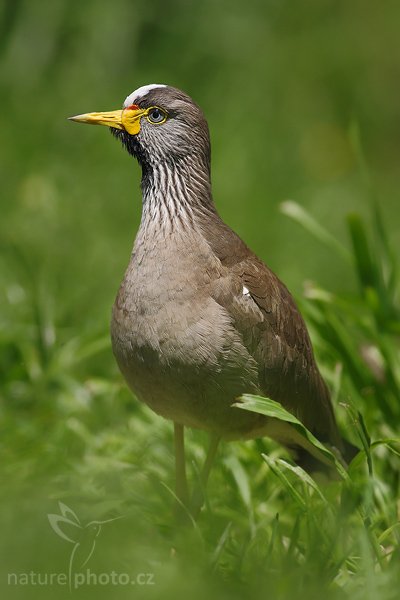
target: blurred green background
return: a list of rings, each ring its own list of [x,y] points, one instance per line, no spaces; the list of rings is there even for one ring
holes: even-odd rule
[[[176,585],[183,567],[165,567],[173,551],[164,530],[171,526],[171,514],[158,512],[172,500],[159,481],[172,485],[171,427],[136,404],[125,389],[111,355],[108,327],[111,305],[128,260],[141,211],[139,168],[104,129],[76,126],[65,118],[82,112],[118,109],[127,95],[138,86],[154,82],[171,84],[187,91],[205,111],[211,130],[214,199],[222,216],[300,298],[305,280],[316,281],[335,293],[354,294],[358,287],[351,267],[280,212],[280,203],[291,198],[303,206],[340,242],[349,246],[345,217],[351,211],[373,221],[368,200],[373,188],[393,248],[399,248],[400,64],[399,41],[400,3],[393,1],[376,2],[333,0],[201,1],[71,0],[3,0],[0,4],[0,146],[1,214],[0,297],[1,405],[3,565],[7,571],[49,570],[66,570],[66,542],[56,539],[45,514],[58,511],[57,501],[79,508],[90,520],[110,509],[130,516],[129,526],[118,522],[106,545],[109,571],[119,547],[140,569],[161,568],[163,583],[153,594],[194,594],[189,579],[201,581],[201,570],[190,572]],[[216,474],[214,490],[223,490],[234,504],[225,510],[240,511],[240,500],[225,490],[241,479],[239,463],[242,458],[250,471],[261,450],[254,444],[227,451],[231,478]],[[211,580],[198,594],[245,592],[234,579]],[[55,590],[4,586],[6,597],[50,597]],[[192,460],[201,462],[204,441],[200,433],[190,433]],[[285,505],[276,497],[268,513],[271,519]],[[324,346],[315,333],[318,354],[324,357]],[[360,139],[368,169],[360,165]],[[334,358],[324,367],[329,379]],[[194,533],[189,547],[201,545]],[[190,562],[197,564],[197,549]]]
[[[65,117],[83,112],[118,108],[128,93],[143,84],[162,81],[185,89],[202,107],[210,123],[213,147],[213,194],[224,219],[275,269],[295,292],[300,292],[303,278],[321,278],[322,282],[341,286],[346,283],[342,269],[326,254],[320,252],[277,211],[280,202],[290,197],[304,205],[340,239],[344,239],[343,216],[348,210],[364,210],[365,198],[348,133],[352,121],[358,122],[367,159],[392,233],[399,240],[398,202],[400,135],[400,89],[398,39],[399,6],[396,2],[371,3],[310,0],[306,3],[282,1],[250,2],[141,2],[117,0],[112,3],[88,0],[79,5],[61,0],[34,2],[3,2],[1,43],[2,237],[31,259],[37,273],[45,271],[67,306],[73,307],[78,298],[82,303],[74,316],[83,328],[87,322],[86,306],[94,318],[105,319],[129,253],[140,213],[139,172],[135,164],[103,130],[79,128]]]

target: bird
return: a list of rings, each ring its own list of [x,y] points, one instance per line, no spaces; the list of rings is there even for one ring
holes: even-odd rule
[[[72,579],[75,572],[79,569],[81,569],[87,564],[93,553],[96,545],[96,540],[100,533],[104,524],[117,520],[122,517],[115,517],[101,521],[97,520],[93,520],[85,524],[83,524],[75,512],[65,504],[59,501],[60,514],[47,514],[50,525],[56,534],[73,545],[69,561],[68,576],[69,587],[71,591],[73,583]]]
[[[76,122],[106,126],[141,166],[142,215],[129,263],[113,307],[111,327],[112,348],[121,372],[135,396],[158,414],[174,423],[176,475],[176,496],[184,506],[190,505],[185,465],[184,427],[202,429],[210,434],[210,443],[202,474],[202,482],[206,483],[220,440],[252,439],[267,436],[313,460],[316,452],[288,423],[234,407],[234,402],[245,393],[260,394],[280,403],[322,441],[330,445],[345,458],[349,445],[339,434],[328,388],[319,371],[306,325],[289,290],[272,271],[221,218],[214,203],[211,186],[211,150],[209,128],[202,110],[189,95],[177,88],[166,84],[151,84],[140,87],[127,96],[122,108],[114,111],[86,113],[69,118]]]

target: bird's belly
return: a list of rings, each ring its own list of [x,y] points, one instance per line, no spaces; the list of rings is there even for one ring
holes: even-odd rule
[[[114,306],[111,330],[113,350],[120,368],[128,384],[137,397],[160,415],[185,425],[213,431],[227,438],[245,437],[260,424],[261,416],[231,406],[241,394],[259,392],[257,364],[245,348],[226,311],[209,297],[199,299],[196,293],[190,298],[174,293],[174,301],[164,298],[156,311],[141,298],[128,304],[122,304],[119,296]]]

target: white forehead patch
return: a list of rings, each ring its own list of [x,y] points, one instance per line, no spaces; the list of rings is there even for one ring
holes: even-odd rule
[[[124,102],[124,106],[125,108],[133,104],[137,103],[138,100],[146,95],[146,94],[153,89],[166,87],[166,84],[151,84],[140,87],[134,91],[129,95],[127,97]]]

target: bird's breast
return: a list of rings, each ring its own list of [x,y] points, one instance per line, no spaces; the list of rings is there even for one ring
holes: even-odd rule
[[[148,252],[136,247],[114,304],[111,330],[114,353],[121,370],[132,390],[152,408],[164,416],[189,424],[207,427],[205,422],[214,415],[217,423],[219,418],[213,412],[217,406],[228,408],[239,394],[255,388],[258,380],[257,365],[248,352],[228,312],[212,296],[211,289],[223,274],[220,264],[200,238],[185,244],[169,243],[168,255],[160,248]],[[227,417],[221,415],[221,422]],[[225,398],[220,396],[223,389]]]
[[[117,354],[121,351],[130,355],[131,360],[134,355],[149,357],[149,353],[154,353],[158,361],[167,363],[178,360],[190,361],[202,363],[206,360],[213,362],[216,353],[221,350],[229,324],[229,319],[221,307],[212,300],[210,293],[211,283],[220,277],[218,261],[211,256],[206,257],[200,250],[195,255],[192,247],[178,248],[166,257],[165,252],[133,255],[115,301],[113,310],[112,329],[113,339]]]

